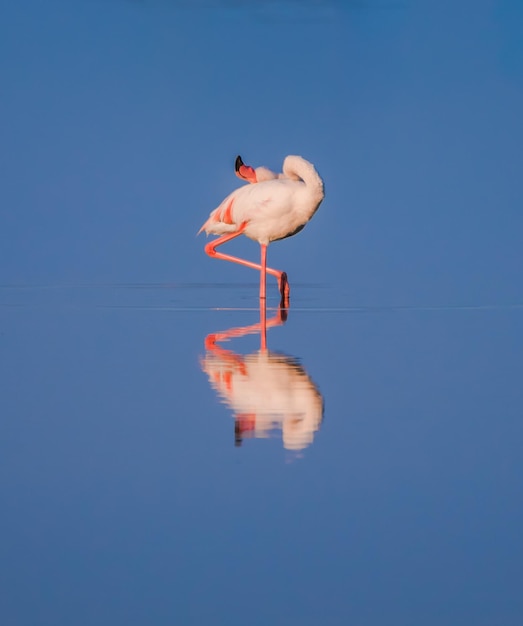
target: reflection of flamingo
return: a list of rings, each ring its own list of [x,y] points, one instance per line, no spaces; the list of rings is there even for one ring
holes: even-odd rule
[[[238,263],[261,271],[260,276],[260,299],[266,299],[266,271],[277,278],[283,305],[287,305],[290,290],[286,273],[266,266],[267,245],[271,242],[289,237],[299,232],[313,216],[324,197],[323,182],[312,164],[298,156],[287,156],[283,165],[283,177],[241,187],[229,195],[211,214],[200,230],[210,234],[222,235],[205,246],[205,251],[209,256]],[[259,242],[261,247],[261,265],[237,257],[217,252],[217,247],[242,234]],[[237,162],[239,176],[247,179],[255,170]]]
[[[273,318],[266,320],[265,305],[260,310],[260,323],[209,335],[205,339],[206,355],[200,362],[211,383],[226,404],[233,410],[235,418],[235,443],[240,446],[245,436],[265,437],[276,428],[281,429],[284,447],[288,449],[301,450],[311,444],[323,418],[323,399],[317,388],[304,369],[294,357],[268,351],[266,345],[266,328],[284,324],[287,312],[281,307]],[[219,346],[217,342],[258,332],[261,336],[261,349],[251,355],[240,355]]]

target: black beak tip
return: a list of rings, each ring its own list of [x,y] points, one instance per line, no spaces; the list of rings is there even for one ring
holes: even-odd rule
[[[241,166],[245,165],[244,164],[242,160],[241,156],[238,155],[236,158],[235,165],[235,171],[238,172]]]

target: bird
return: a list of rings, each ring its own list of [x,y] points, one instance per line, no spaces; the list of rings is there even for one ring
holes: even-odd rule
[[[216,209],[212,211],[198,233],[220,235],[205,246],[205,251],[210,257],[234,262],[260,271],[260,300],[266,301],[266,274],[269,273],[277,278],[282,303],[289,304],[290,288],[286,272],[267,267],[267,247],[272,242],[287,238],[300,232],[314,215],[324,198],[324,183],[313,164],[300,156],[290,155],[284,159],[282,174],[276,174],[265,168],[254,169],[244,164],[240,156],[236,160],[235,168],[238,176],[255,184],[245,185],[237,189],[227,196]],[[259,243],[261,248],[261,263],[257,264],[234,256],[218,252],[216,248],[242,234]],[[273,178],[268,179],[262,177],[268,176],[267,171]],[[257,179],[260,171],[262,180]]]

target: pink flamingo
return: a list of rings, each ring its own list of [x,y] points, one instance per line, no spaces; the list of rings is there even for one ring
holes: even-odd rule
[[[317,210],[324,197],[324,183],[312,164],[299,156],[286,156],[283,165],[283,174],[277,175],[264,168],[254,169],[244,165],[240,158],[236,162],[236,172],[239,177],[257,184],[242,186],[233,192],[213,211],[198,233],[204,231],[208,234],[222,235],[205,246],[205,252],[212,257],[237,263],[260,271],[260,300],[266,300],[266,273],[276,276],[283,305],[287,305],[290,291],[286,273],[266,266],[268,243],[289,237],[301,231]],[[242,234],[258,242],[261,247],[261,263],[257,264],[246,260],[216,251],[217,247],[237,237]],[[262,177],[268,172],[272,175],[271,179],[258,180],[258,170],[263,170]]]

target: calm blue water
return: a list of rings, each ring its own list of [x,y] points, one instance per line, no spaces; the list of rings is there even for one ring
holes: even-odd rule
[[[259,355],[260,334],[246,334],[221,342],[222,352],[205,348],[206,335],[259,323],[255,283],[235,286],[146,284],[37,287],[2,287],[0,294],[2,409],[1,465],[2,517],[2,611],[9,624],[175,624],[344,624],[461,624],[518,624],[521,616],[521,448],[523,307],[353,307],[335,287],[296,284],[287,322],[267,330],[268,348],[280,377],[299,367],[302,405],[316,412],[315,397],[321,394],[325,411],[309,435],[283,441],[281,424],[268,429],[252,424],[257,398],[252,380],[250,419],[243,418],[243,445],[235,445],[234,408],[225,403],[202,369],[205,358],[233,374],[232,387],[250,378],[253,356]],[[264,369],[264,400],[279,381]],[[211,303],[229,300],[230,309],[216,309]],[[279,315],[272,307],[269,320]]]

